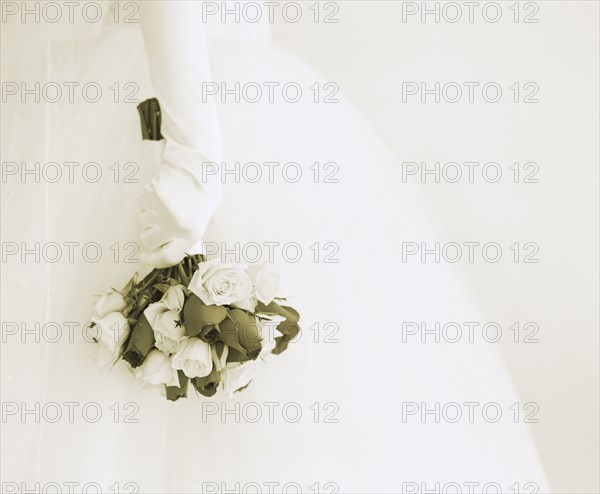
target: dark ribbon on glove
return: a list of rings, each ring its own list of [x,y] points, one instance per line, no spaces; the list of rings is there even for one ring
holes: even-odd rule
[[[161,112],[159,103],[156,98],[151,98],[139,104],[137,107],[141,120],[143,140],[153,140],[158,141],[163,139],[160,129],[161,127]]]

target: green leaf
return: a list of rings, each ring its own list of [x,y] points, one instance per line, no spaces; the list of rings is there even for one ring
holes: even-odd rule
[[[290,321],[286,320],[278,324],[276,328],[282,335],[287,336],[290,340],[296,337],[300,331],[299,325],[295,322]]]
[[[123,288],[121,292],[124,294],[128,294],[132,289],[134,286],[136,282],[136,275],[129,280],[129,281]]]
[[[183,321],[185,328],[185,336],[195,336],[202,332],[204,326],[215,326],[221,323],[227,317],[227,309],[222,306],[210,305],[205,305],[196,295],[192,294],[186,301],[183,308]]]
[[[212,346],[214,346],[217,357],[217,358],[221,359],[222,356],[225,349],[225,345],[222,341],[218,341]]]
[[[246,353],[242,353],[238,351],[233,348],[229,348],[229,350],[226,361],[229,363],[230,362],[238,362],[240,363],[245,362],[251,360]]]
[[[250,380],[247,384],[237,389],[234,393],[237,393],[242,391],[246,389],[251,384],[252,380]]]
[[[286,350],[290,341],[289,337],[285,335],[274,338],[275,339],[276,345],[274,349],[270,352],[277,355],[280,354]]]
[[[287,319],[294,322],[298,322],[300,319],[300,315],[297,310],[290,306],[285,306],[281,305],[281,308],[286,311],[293,316],[291,317],[287,317]]]
[[[258,302],[255,312],[270,315],[279,315],[292,322],[298,322],[300,318],[299,314],[296,310],[291,307],[279,305],[277,302],[273,301],[270,304],[266,305],[260,302]]]
[[[276,345],[271,353],[276,354],[280,354],[286,350],[290,342],[294,338],[299,334],[300,330],[300,326],[295,322],[286,320],[279,323],[276,329],[283,335],[275,338]]]
[[[236,324],[230,314],[225,318],[220,325],[221,337],[221,341],[227,345],[231,350],[236,350],[248,359],[246,351],[242,346],[240,342]]]
[[[164,283],[157,283],[152,287],[162,293],[165,293],[171,286],[171,285]]]
[[[227,314],[227,318],[221,324],[221,340],[230,347],[239,352],[246,355],[248,359],[255,360],[258,356],[262,348],[262,339],[259,332],[257,323],[253,315],[239,309],[230,309]]]
[[[187,397],[187,391],[189,379],[181,370],[178,370],[179,386],[166,386],[165,384],[166,389],[167,399],[171,401],[176,401],[180,398],[184,398]]]

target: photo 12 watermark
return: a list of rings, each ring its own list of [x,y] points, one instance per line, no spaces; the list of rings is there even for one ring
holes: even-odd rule
[[[338,95],[340,88],[336,82],[323,82],[301,83],[294,81],[231,81],[227,82],[202,82],[201,86],[202,102],[206,103],[212,99],[223,104],[230,103],[278,103],[282,102],[289,103],[296,103],[303,101],[331,104],[340,102]]]
[[[454,424],[459,423],[468,424],[481,423],[479,424],[515,423],[536,424],[540,422],[539,417],[540,405],[535,402],[527,402],[522,404],[518,402],[509,403],[469,401],[459,402],[455,401],[441,402],[408,402],[402,402],[401,409],[401,417],[402,423],[420,423],[424,424],[431,423],[443,423]]]
[[[401,243],[401,258],[403,263],[413,262],[422,263],[444,263],[453,264],[461,262],[471,264],[477,263],[482,264],[495,264],[501,261],[514,263],[533,264],[539,263],[540,245],[535,242],[511,242],[513,243],[490,241],[485,242],[475,241],[451,242],[426,242],[406,241]]]
[[[540,102],[539,96],[540,88],[539,84],[531,81],[521,82],[514,82],[505,84],[494,81],[481,82],[477,81],[448,81],[444,82],[438,81],[404,81],[401,86],[402,103],[414,102],[421,103],[447,103],[451,104],[462,103],[472,104],[477,103],[484,103],[495,104],[503,101],[516,104],[522,103],[533,104]]]
[[[0,3],[2,23],[14,21],[24,24],[32,23],[39,24],[68,24],[83,23],[91,26],[100,23],[106,19],[114,23],[131,24],[139,24],[140,3],[135,1],[119,1],[111,0],[89,1],[12,1],[4,0]]]
[[[2,103],[13,101],[23,104],[30,103],[41,103],[56,104],[60,103],[79,104],[95,104],[103,102],[108,102],[118,104],[137,104],[141,101],[137,98],[140,88],[138,82],[126,81],[99,82],[95,81],[44,81],[2,81]]]
[[[478,23],[495,24],[500,22],[528,24],[536,24],[540,22],[540,3],[531,1],[482,1],[401,1],[401,19],[403,23],[439,24],[443,23],[450,24],[471,24]]]
[[[41,482],[3,481],[1,484],[3,494],[142,494],[140,487],[136,482],[124,481],[126,482],[116,482],[104,484],[100,482],[92,481],[85,482],[64,480],[59,482]]]
[[[484,482],[471,480],[458,482],[454,481],[442,482],[420,481],[402,482],[401,494],[542,494],[538,483],[525,481],[512,483],[492,481]]]
[[[297,424],[340,424],[342,420],[342,412],[339,403],[332,401],[323,403],[317,402],[303,403],[292,401],[281,402],[277,401],[252,402],[226,401],[203,401],[198,416],[198,421],[204,424],[211,423],[243,423],[250,424],[265,423],[272,424],[276,423]]]
[[[419,161],[403,161],[401,165],[402,175],[402,183],[415,183],[430,184],[434,183],[461,184],[489,184],[506,183],[535,184],[540,183],[539,173],[540,169],[539,163],[532,161],[522,162],[502,163],[494,161],[465,161],[461,162],[455,161],[437,161],[433,162]]]
[[[1,180],[4,184],[13,182],[33,184],[74,184],[78,186],[84,184],[95,184],[109,182],[117,184],[136,184],[140,182],[140,165],[134,161],[103,163],[92,161],[82,162],[78,161],[60,162],[54,161],[42,162],[36,161],[32,162],[18,161],[1,161]]]
[[[206,481],[202,482],[199,492],[201,494],[335,494],[342,493],[340,486],[337,482],[326,481],[322,482],[276,481],[263,480],[252,482],[238,482]]]
[[[539,335],[540,327],[538,323],[532,321],[524,322],[513,322],[512,324],[504,325],[494,321],[483,322],[479,321],[437,321],[433,322],[419,321],[402,321],[401,326],[402,342],[437,343],[498,343],[506,341],[514,343],[520,343],[531,344],[540,342]]]
[[[52,401],[46,402],[29,402],[3,401],[1,405],[1,419],[3,424],[18,423],[47,423],[51,424],[62,423],[85,423],[89,424],[108,423],[138,424],[140,420],[138,416],[140,408],[139,404],[133,401],[124,402],[100,403],[95,401],[79,402],[81,401],[56,402]]]

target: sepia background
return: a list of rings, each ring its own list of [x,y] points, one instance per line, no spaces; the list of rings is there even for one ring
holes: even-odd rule
[[[398,195],[417,187],[422,208],[437,231],[439,242],[499,243],[504,247],[504,262],[460,261],[452,265],[471,301],[480,307],[487,321],[496,322],[506,331],[497,346],[507,366],[521,401],[539,405],[538,423],[528,424],[554,493],[600,493],[599,466],[599,263],[599,113],[600,5],[596,0],[580,1],[481,2],[470,22],[465,2],[411,2],[390,0],[342,0],[320,3],[319,12],[340,22],[272,23],[270,32],[277,47],[301,59],[340,88],[339,99],[353,104],[397,159],[398,168],[405,162],[425,164],[432,170],[435,164],[480,162],[472,183],[465,174],[455,183],[412,174],[395,188]],[[456,103],[430,96],[422,103],[420,94],[403,97],[403,84],[408,82],[433,88],[435,84],[476,84],[474,103],[469,102],[466,90]],[[488,162],[498,163],[504,175],[495,184],[482,178],[481,167]],[[480,88],[488,82],[501,86],[504,92],[497,103],[485,102]],[[492,23],[482,15],[482,7],[493,3],[500,6],[501,18]],[[389,242],[419,241],[398,231],[389,233]],[[513,263],[507,246],[519,244],[520,259]],[[526,262],[526,245],[534,245],[536,262]],[[3,65],[8,66],[16,56],[3,49]],[[517,321],[521,326],[519,337],[505,330]],[[526,322],[539,328],[535,335],[524,331]],[[438,8],[439,14],[421,15],[424,4],[430,12]],[[539,168],[532,176],[526,163],[535,163]],[[513,173],[515,162],[520,173],[516,184]],[[509,87],[519,88],[518,102]],[[453,19],[457,5],[463,15]],[[369,174],[370,163],[364,162],[364,173]],[[377,255],[375,245],[370,254]]]
[[[431,13],[422,21],[421,12],[406,14],[423,2],[367,1],[339,1],[338,24],[274,24],[274,41],[312,65],[329,80],[337,82],[345,97],[354,103],[401,162],[433,163],[498,162],[505,173],[513,162],[537,162],[539,183],[515,183],[507,176],[497,183],[488,183],[477,174],[471,184],[464,175],[458,183],[435,183],[430,176],[423,184],[418,174],[406,181],[418,185],[431,220],[437,225],[441,242],[534,242],[539,246],[538,263],[457,263],[454,267],[488,320],[509,325],[514,321],[531,321],[539,324],[538,343],[528,344],[502,339],[498,344],[522,400],[540,405],[540,422],[530,426],[554,493],[599,493],[598,383],[598,137],[599,3],[594,1],[548,1],[521,3],[519,22],[514,22],[513,2],[502,2],[502,17],[497,23],[487,22],[478,10],[468,23],[465,6],[461,20],[452,23],[456,11],[442,10],[445,2],[426,2],[429,9],[439,8],[439,23]],[[402,101],[402,82],[436,82],[496,82],[505,88],[516,82],[535,82],[539,87],[536,104],[514,103],[508,93],[496,104],[486,103],[480,97],[470,104],[464,95],[458,103],[421,101],[417,95]],[[414,149],[414,135],[430,135],[428,149]]]

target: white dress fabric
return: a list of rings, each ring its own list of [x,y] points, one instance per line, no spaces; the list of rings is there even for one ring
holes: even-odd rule
[[[253,242],[262,247],[262,261],[267,260],[268,243],[299,244],[303,252],[298,262],[288,262],[296,253],[275,248],[275,265],[283,281],[282,292],[301,313],[302,337],[280,356],[269,359],[247,389],[232,396],[198,397],[191,388],[187,399],[167,403],[157,387],[142,387],[122,360],[109,372],[100,371],[94,359],[94,345],[85,341],[80,328],[90,319],[96,296],[111,287],[120,288],[140,266],[123,261],[138,241],[137,198],[160,163],[165,143],[142,141],[136,103],[114,102],[111,93],[96,103],[62,100],[56,103],[8,100],[2,115],[3,163],[96,162],[102,167],[102,179],[93,184],[76,175],[73,184],[64,178],[54,183],[9,177],[2,184],[2,242],[16,244],[20,254],[7,256],[2,275],[2,320],[36,328],[35,323],[55,323],[62,328],[62,338],[50,343],[51,335],[2,336],[2,402],[17,405],[18,412],[3,415],[2,480],[32,487],[35,483],[96,483],[107,493],[117,482],[122,492],[162,493],[210,492],[217,484],[221,492],[251,485],[298,485],[302,492],[336,492],[402,492],[408,482],[432,488],[438,483],[497,483],[506,492],[512,484],[536,483],[540,492],[548,492],[534,445],[524,424],[506,416],[495,424],[481,419],[481,404],[498,403],[507,415],[512,404],[519,401],[493,344],[421,344],[416,338],[402,342],[402,321],[478,321],[482,317],[445,264],[402,263],[398,242],[437,240],[413,191],[400,181],[400,167],[342,95],[338,104],[316,104],[308,97],[297,103],[220,103],[217,107],[224,163],[298,162],[305,173],[300,182],[225,180],[222,203],[204,238],[206,244],[228,249]],[[70,34],[48,26],[7,24],[1,41],[15,49],[2,59],[4,81],[96,81],[104,90],[116,82],[122,87],[133,80],[138,84],[137,101],[155,97],[140,27],[101,26],[91,30],[75,26]],[[306,65],[279,51],[263,36],[226,36],[220,27],[207,52],[214,81],[296,81],[305,88],[322,79]],[[402,419],[402,403],[479,402],[474,422]],[[339,163],[338,183],[314,183],[309,166],[316,161]],[[133,183],[114,182],[113,163],[140,163]],[[314,342],[314,323],[337,323],[337,343]],[[38,260],[33,253],[21,258],[23,247],[35,250],[36,241],[41,246],[59,244],[62,255],[56,262],[49,246]],[[200,91],[186,85],[177,100],[199,105]],[[97,263],[89,260],[97,255],[92,243],[103,249]],[[75,403],[73,421],[68,418],[68,403]],[[72,263],[66,244],[76,243]],[[66,323],[78,324],[71,339]],[[96,423],[92,419],[99,408],[103,415]],[[52,422],[57,407],[64,416]]]

